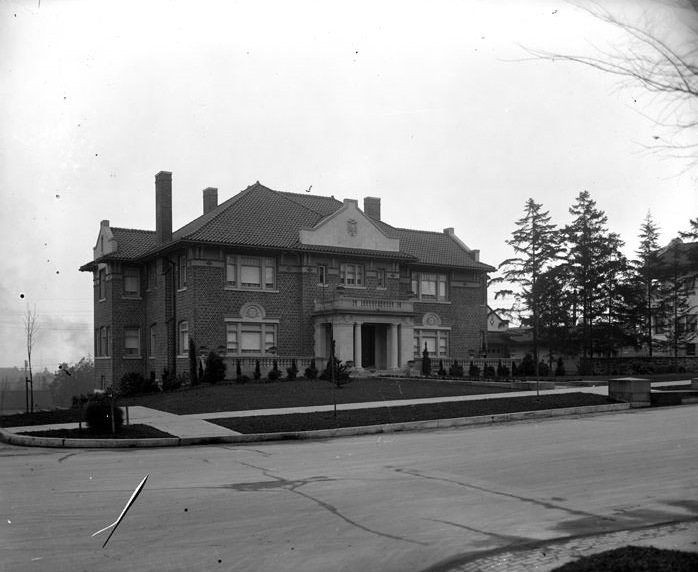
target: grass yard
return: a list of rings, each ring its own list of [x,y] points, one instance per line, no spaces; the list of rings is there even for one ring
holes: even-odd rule
[[[451,402],[337,411],[336,416],[333,411],[265,416],[241,417],[209,420],[214,423],[242,433],[266,433],[289,432],[387,424],[404,422],[494,415],[507,413],[616,403],[604,396],[579,392],[555,395],[532,396]]]
[[[278,408],[320,405],[331,405],[335,403],[352,403],[451,396],[487,394],[512,391],[506,388],[494,387],[485,383],[455,382],[418,379],[393,379],[372,378],[354,380],[339,389],[328,381],[318,380],[299,380],[264,383],[201,385],[173,392],[144,395],[120,399],[120,405],[141,405],[172,413],[181,414]]]
[[[122,426],[116,434],[93,432],[86,428],[80,429],[59,429],[39,431],[26,431],[21,434],[37,437],[70,438],[71,439],[138,439],[153,438],[176,437],[148,425],[134,424],[135,425]]]
[[[698,553],[648,547],[628,546],[588,556],[554,569],[557,572],[596,572],[600,571],[613,572],[692,572],[698,570]]]

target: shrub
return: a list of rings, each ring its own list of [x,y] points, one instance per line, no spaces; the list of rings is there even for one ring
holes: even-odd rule
[[[439,360],[439,363],[438,376],[443,377],[445,377],[446,373],[445,369],[443,365],[443,360]]]
[[[112,433],[112,408],[111,399],[99,398],[101,399],[93,399],[89,401],[85,410],[85,421],[91,431],[98,433]],[[123,424],[123,412],[121,408],[114,406],[114,427],[117,432],[120,430]]]
[[[255,363],[255,368],[253,376],[255,381],[259,381],[261,377],[260,363],[257,359]]]
[[[470,378],[478,378],[480,374],[480,367],[476,366],[471,360],[469,368],[469,372],[468,374]]]
[[[457,360],[455,360],[452,364],[449,369],[449,376],[454,377],[463,377],[463,368],[462,366],[458,364]]]
[[[548,376],[550,372],[550,369],[547,363],[546,363],[542,361],[539,364],[539,368],[538,372],[540,376]]]
[[[209,383],[214,384],[225,379],[226,364],[224,362],[222,357],[217,353],[213,351],[210,351],[207,356],[206,361],[206,368],[205,366],[203,381]]]
[[[157,386],[153,380],[144,378],[144,376],[137,372],[130,372],[123,375],[119,383],[118,391],[120,395],[127,396],[145,393],[150,393],[158,390]]]
[[[278,366],[277,360],[274,360],[272,369],[268,372],[267,376],[269,381],[274,381],[278,380],[281,376],[281,372],[279,371]]]
[[[236,361],[236,383],[243,383],[242,378],[241,362],[238,358]]]
[[[497,367],[497,377],[500,377],[505,378],[509,376],[509,370],[507,366],[504,366],[500,360]]]
[[[349,368],[344,362],[344,364],[334,355],[333,360],[329,360],[326,368],[320,376],[320,379],[334,382],[337,387],[340,388],[350,381]],[[332,364],[334,361],[334,369]]]
[[[555,376],[564,376],[566,372],[565,371],[564,363],[562,357],[558,357],[557,364],[555,372]]]
[[[318,371],[316,367],[315,358],[311,359],[309,367],[306,368],[304,373],[306,378],[309,379],[316,379],[318,375]]]
[[[297,379],[298,369],[295,357],[292,361],[292,362],[290,367],[286,368],[287,372],[287,379],[289,380],[293,380]]]
[[[79,395],[81,396],[73,396],[72,399],[72,407],[73,409],[77,409],[82,407],[87,403],[88,399],[84,394]]]
[[[526,353],[521,363],[518,368],[518,375],[525,376],[535,376],[535,362],[531,353]]]
[[[495,368],[491,365],[484,368],[484,377],[490,379],[495,377]]]

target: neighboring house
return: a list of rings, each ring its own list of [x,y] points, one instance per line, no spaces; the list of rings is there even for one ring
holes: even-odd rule
[[[698,340],[698,242],[683,243],[680,239],[675,239],[658,252],[658,259],[664,270],[664,279],[661,289],[662,293],[656,303],[660,308],[653,330],[653,339],[656,344],[655,355],[661,356],[696,357],[696,344]]]
[[[479,251],[468,248],[449,227],[440,233],[396,228],[381,220],[380,198],[366,197],[362,211],[355,200],[273,191],[258,182],[219,205],[215,187],[203,190],[203,214],[173,233],[172,228],[172,175],[162,171],[155,176],[156,231],[112,227],[107,219],[102,221],[91,261],[79,269],[93,274],[94,287],[95,367],[97,379],[104,387],[118,381],[124,373],[133,372],[160,377],[164,369],[178,374],[189,371],[188,353],[191,339],[200,357],[213,349],[225,357],[228,377],[234,377],[238,360],[247,374],[259,359],[267,369],[274,358],[282,371],[295,358],[301,374],[312,358],[320,370],[330,354],[330,340],[334,339],[337,357],[359,368],[389,370],[404,368],[427,347],[432,357],[463,357],[481,353],[487,325],[486,274],[495,268],[479,261]]]

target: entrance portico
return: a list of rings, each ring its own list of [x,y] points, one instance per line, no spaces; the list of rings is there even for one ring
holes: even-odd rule
[[[329,302],[315,303],[314,323],[315,331],[315,356],[325,358],[329,358],[331,338],[334,338],[336,355],[340,360],[353,362],[356,368],[385,370],[395,370],[406,365],[413,357],[414,314],[413,303],[404,301],[343,298]]]

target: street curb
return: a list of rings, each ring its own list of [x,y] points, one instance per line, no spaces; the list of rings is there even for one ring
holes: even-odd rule
[[[264,441],[323,439],[351,436],[408,431],[441,429],[455,427],[462,427],[569,416],[599,413],[610,413],[630,409],[630,403],[616,403],[610,404],[564,408],[470,417],[407,422],[367,426],[292,432],[249,434],[218,436],[157,438],[145,439],[86,439],[39,437],[13,433],[0,427],[0,440],[12,445],[57,448],[129,448],[162,447],[230,443],[244,443]]]

